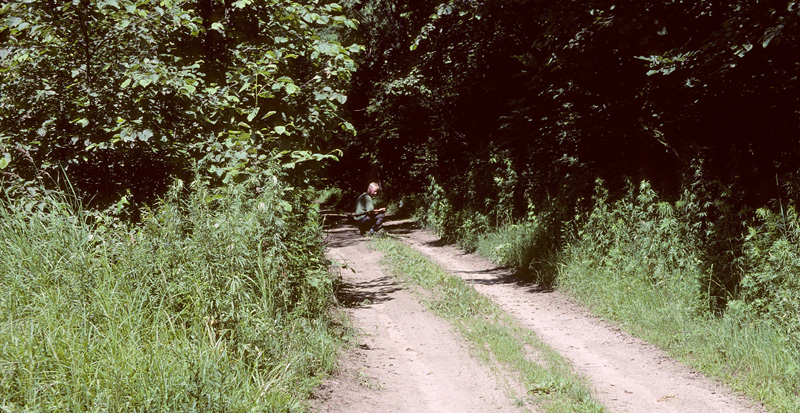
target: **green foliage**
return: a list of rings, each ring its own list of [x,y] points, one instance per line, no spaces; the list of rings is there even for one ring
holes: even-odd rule
[[[453,217],[453,209],[444,192],[443,188],[436,183],[435,179],[431,178],[430,184],[424,198],[423,206],[419,211],[420,215],[418,218],[424,225],[443,237],[449,237],[453,235],[454,220]]]
[[[214,190],[196,180],[190,186],[177,182],[158,208],[146,213],[140,225],[131,227],[109,217],[74,208],[69,198],[43,197],[44,206],[27,211],[24,203],[11,200],[0,205],[2,219],[0,251],[5,258],[0,264],[0,405],[9,410],[285,411],[302,409],[304,396],[315,386],[317,376],[333,368],[336,341],[330,334],[325,313],[332,300],[332,282],[324,257],[316,210],[301,202],[299,194],[279,182],[283,179],[274,172],[267,172],[241,183]]]
[[[777,411],[794,411],[800,404],[796,391],[800,378],[798,348],[789,328],[796,326],[783,311],[796,311],[790,302],[774,303],[784,297],[772,295],[773,290],[788,293],[793,287],[790,280],[797,273],[777,272],[786,278],[770,277],[779,268],[768,248],[782,249],[790,255],[781,239],[787,234],[777,229],[779,218],[764,210],[762,226],[751,231],[744,262],[761,270],[746,273],[741,286],[741,299],[730,301],[724,314],[717,312],[711,294],[713,273],[708,263],[718,258],[712,254],[731,254],[730,250],[714,251],[715,243],[704,239],[709,226],[707,212],[712,209],[697,192],[688,191],[674,204],[659,200],[652,188],[645,181],[637,188],[631,188],[627,196],[615,202],[608,202],[606,192],[600,184],[596,190],[595,207],[587,217],[578,217],[574,224],[578,227],[562,256],[558,284],[597,312],[618,322],[626,329],[656,344],[690,364],[724,380],[734,387],[765,403]]]
[[[786,183],[788,196],[797,199],[798,122],[797,67],[798,3],[769,4],[764,2],[692,3],[642,1],[613,4],[591,0],[577,5],[551,1],[424,1],[411,3],[392,0],[378,3],[353,0],[345,4],[364,23],[357,34],[369,52],[358,56],[360,68],[353,80],[351,113],[357,129],[370,139],[352,141],[344,154],[347,161],[364,159],[394,192],[429,201],[420,203],[429,225],[447,239],[473,249],[486,215],[491,228],[525,221],[529,206],[541,212],[538,239],[549,239],[536,253],[545,260],[547,250],[560,251],[564,223],[594,207],[591,201],[595,181],[602,178],[612,200],[626,196],[628,181],[648,181],[667,200],[676,201],[692,186],[695,198],[682,200],[692,211],[676,204],[673,213],[679,220],[692,213],[700,214],[677,229],[687,243],[699,249],[704,273],[703,294],[714,296],[710,305],[719,312],[736,292],[742,272],[742,239],[754,211],[776,197],[772,183],[777,173]],[[443,194],[431,197],[431,177]]]
[[[332,340],[324,314],[331,303],[332,282],[324,258],[316,207],[302,202],[310,175],[339,154],[331,143],[336,134],[351,135],[355,129],[339,113],[360,46],[339,43],[356,25],[336,3],[265,0],[104,0],[46,1],[14,0],[0,4],[0,169],[2,173],[2,254],[10,256],[0,264],[2,318],[0,352],[0,406],[9,410],[260,411],[296,410],[315,381],[314,376],[332,367]],[[85,210],[73,210],[58,190],[68,186]]]
[[[800,349],[800,320],[797,316],[800,312],[800,218],[794,206],[789,206],[784,212],[783,208],[777,213],[766,208],[758,209],[758,225],[751,227],[744,243],[744,255],[747,271],[741,282],[741,302],[730,303],[735,306],[744,306],[744,313],[762,317],[779,329],[786,333],[785,339],[787,343]]]
[[[589,282],[596,288],[617,290],[620,295],[628,291],[645,289],[659,296],[666,303],[672,303],[683,311],[697,313],[708,308],[702,301],[701,281],[702,273],[699,264],[698,252],[692,247],[690,223],[681,219],[674,206],[666,202],[658,202],[654,191],[646,181],[637,188],[631,188],[627,197],[609,205],[604,190],[599,185],[594,208],[575,233],[576,238],[565,250],[567,264],[559,278],[559,284],[568,287]]]
[[[352,133],[352,127],[338,115],[338,109],[346,100],[344,89],[355,66],[350,56],[360,49],[355,45],[345,47],[338,43],[338,33],[352,29],[356,23],[342,15],[340,5],[275,0],[222,2],[213,1],[95,0],[64,2],[14,0],[0,7],[0,166],[21,182],[33,180],[38,171],[55,175],[61,169],[71,178],[80,194],[103,206],[120,199],[130,189],[134,201],[147,201],[164,192],[173,176],[189,178],[192,162],[203,160],[203,174],[225,183],[242,180],[268,163],[274,149],[330,153],[329,138],[336,133]],[[20,147],[32,161],[10,149]]]
[[[330,187],[319,190],[314,194],[312,202],[313,202],[322,206],[328,206],[328,207],[336,205],[342,201],[343,194],[341,189],[336,187]]]
[[[488,167],[492,171],[495,187],[493,192],[497,194],[497,200],[495,205],[491,205],[489,209],[495,217],[495,222],[499,225],[507,225],[513,223],[514,211],[514,201],[515,195],[514,191],[517,187],[519,178],[508,150],[497,153],[493,153],[489,160]]]
[[[522,276],[528,277],[543,286],[552,286],[556,280],[556,275],[559,250],[554,246],[552,235],[542,219],[534,215],[528,219],[515,224],[504,225],[481,234],[477,244],[477,253],[501,265],[513,268]]]

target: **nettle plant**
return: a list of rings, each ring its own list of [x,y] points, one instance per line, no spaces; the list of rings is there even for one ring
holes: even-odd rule
[[[790,206],[785,209],[781,206],[778,213],[767,208],[757,209],[758,225],[750,227],[744,243],[744,255],[747,270],[741,281],[741,300],[730,304],[734,308],[743,307],[751,314],[758,314],[788,333],[789,341],[796,344],[800,338],[800,321],[797,316],[800,312],[800,227],[800,217],[795,206]]]

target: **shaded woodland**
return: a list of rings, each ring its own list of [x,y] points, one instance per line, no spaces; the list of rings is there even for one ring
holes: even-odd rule
[[[0,262],[2,362],[0,404],[14,408],[169,410],[242,410],[253,404],[264,410],[294,408],[313,388],[316,375],[333,368],[333,325],[327,314],[335,284],[324,249],[317,199],[325,192],[346,211],[371,180],[383,184],[382,200],[396,216],[406,214],[468,250],[476,250],[546,286],[560,286],[578,294],[597,291],[628,294],[609,304],[648,299],[659,314],[674,314],[688,324],[721,319],[721,338],[735,337],[741,326],[775,347],[761,372],[730,357],[718,362],[732,378],[744,377],[755,393],[763,381],[795,411],[800,369],[784,360],[800,360],[800,214],[800,4],[796,1],[715,1],[372,0],[11,0],[0,3],[0,174],[1,255],[15,258]],[[133,320],[139,336],[162,340],[160,357],[117,327]],[[119,388],[118,365],[145,365],[149,369],[125,371],[131,388]],[[86,342],[96,343],[86,364],[71,350]],[[685,335],[671,333],[665,346],[680,346]]]
[[[361,23],[358,40],[365,46],[346,106],[360,133],[348,155],[358,158],[366,153],[395,193],[424,192],[428,175],[433,176],[454,194],[486,196],[497,192],[492,179],[464,179],[466,172],[479,174],[496,169],[493,159],[509,162],[509,171],[518,175],[514,186],[506,189],[515,194],[514,215],[525,214],[525,206],[586,196],[598,177],[616,192],[628,181],[648,180],[663,194],[674,198],[695,177],[691,170],[702,172],[704,182],[717,184],[733,207],[761,206],[780,196],[797,197],[798,113],[798,5],[793,2],[590,2],[581,4],[541,1],[473,2],[355,2],[351,5]]]
[[[431,209],[439,196],[448,202],[441,232],[450,236],[484,230],[535,215],[547,221],[548,248],[561,248],[565,223],[592,210],[598,186],[613,200],[621,199],[645,180],[662,200],[677,202],[690,193],[694,209],[695,246],[703,251],[707,270],[714,272],[716,294],[724,298],[736,293],[743,269],[740,258],[749,226],[759,226],[755,212],[764,206],[785,212],[798,199],[800,164],[800,84],[798,80],[800,36],[800,5],[794,2],[609,2],[502,1],[492,2],[454,0],[446,2],[355,1],[348,4],[361,23],[357,41],[365,46],[346,106],[359,137],[343,144],[346,162],[339,164],[338,181],[352,183],[353,164],[361,166],[358,176],[372,176],[384,183],[390,196],[406,198],[405,204]]]

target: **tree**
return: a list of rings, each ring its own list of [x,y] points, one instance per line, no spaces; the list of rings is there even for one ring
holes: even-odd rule
[[[350,54],[360,51],[357,45],[345,47],[338,43],[338,33],[355,28],[355,22],[342,15],[340,6],[332,2],[182,0],[83,0],[71,2],[15,0],[0,7],[0,106],[0,141],[4,171],[24,183],[43,173],[55,176],[61,167],[81,193],[102,207],[131,194],[134,203],[147,201],[162,193],[173,177],[186,175],[194,162],[200,162],[204,171],[222,183],[238,179],[275,156],[275,150],[300,151],[285,161],[292,165],[318,152],[331,150],[327,141],[335,133],[352,133],[352,128],[337,112],[346,99],[344,89],[354,68]]]

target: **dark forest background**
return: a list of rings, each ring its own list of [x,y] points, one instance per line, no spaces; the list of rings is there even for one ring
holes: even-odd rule
[[[346,105],[360,135],[346,149],[349,159],[368,159],[386,185],[398,194],[424,192],[431,175],[464,204],[499,193],[491,177],[499,158],[518,178],[502,191],[514,193],[513,214],[523,216],[529,203],[540,207],[550,202],[574,202],[590,194],[597,177],[615,194],[630,181],[648,180],[662,195],[675,199],[698,172],[733,208],[760,207],[781,196],[797,198],[799,85],[798,80],[798,6],[793,2],[620,2],[477,1],[359,2],[349,5],[361,23],[358,41],[365,45]]]
[[[794,2],[735,1],[729,2],[644,1],[640,2],[444,1],[353,1],[347,6],[361,23],[356,40],[364,46],[345,107],[358,132],[357,139],[342,142],[343,162],[330,166],[331,174],[356,195],[370,178],[383,182],[387,198],[403,199],[405,208],[421,207],[444,236],[456,239],[535,215],[546,221],[547,249],[560,249],[565,239],[564,232],[575,217],[587,216],[595,206],[598,187],[613,201],[627,197],[646,181],[662,201],[692,206],[693,244],[703,251],[707,271],[713,272],[713,295],[728,297],[737,291],[743,271],[742,256],[749,227],[758,227],[757,210],[771,207],[783,218],[799,196],[800,148],[800,49],[800,6]],[[446,199],[446,212],[435,209]]]

